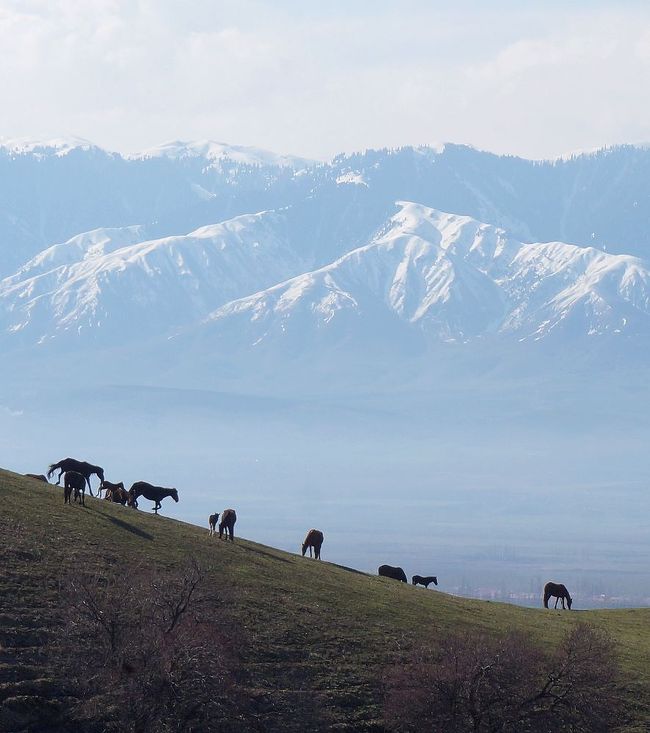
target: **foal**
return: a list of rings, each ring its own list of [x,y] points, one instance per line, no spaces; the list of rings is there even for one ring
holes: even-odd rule
[[[217,524],[219,516],[219,513],[215,513],[209,516],[209,537],[216,535],[217,529]]]

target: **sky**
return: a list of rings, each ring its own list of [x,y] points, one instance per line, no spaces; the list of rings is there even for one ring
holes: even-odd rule
[[[458,142],[497,152],[540,158],[617,143],[650,142],[650,3],[633,1],[479,0],[399,0],[329,0],[325,3],[305,0],[0,0],[0,138],[80,136],[112,150],[130,153],[170,140],[210,139],[321,159],[340,153],[371,148]]]

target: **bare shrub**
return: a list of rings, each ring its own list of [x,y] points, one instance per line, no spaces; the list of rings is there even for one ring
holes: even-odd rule
[[[238,720],[238,699],[234,676],[236,670],[234,626],[227,624],[219,598],[207,591],[205,573],[193,560],[180,571],[159,572],[143,570],[122,572],[107,580],[100,576],[80,577],[67,583],[62,594],[62,628],[56,654],[73,690],[80,701],[74,713],[78,722],[102,721],[102,729],[138,733],[206,730],[220,722]]]
[[[613,643],[605,634],[585,624],[579,624],[568,633],[557,648],[550,653],[533,644],[522,634],[512,632],[499,640],[475,633],[449,637],[435,651],[430,645],[412,653],[404,664],[396,665],[387,676],[385,716],[388,725],[393,731],[455,733],[545,733],[550,730],[577,733],[606,733],[622,723],[622,702],[616,691],[617,666]]]

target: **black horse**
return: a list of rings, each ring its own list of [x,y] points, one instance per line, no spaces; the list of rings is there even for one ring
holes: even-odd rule
[[[562,609],[565,609],[565,599],[570,611],[572,604],[572,599],[567,589],[563,584],[559,584],[552,582],[548,582],[544,587],[544,595],[543,600],[545,608],[548,608],[548,602],[551,597],[556,597],[556,600],[554,608],[557,608],[558,601],[561,601],[562,605]]]
[[[86,477],[81,473],[73,471],[67,471],[64,476],[64,504],[66,503],[70,504],[70,497],[74,488],[74,498],[75,502],[79,501],[85,507],[85,499]]]
[[[62,474],[69,471],[73,471],[81,474],[85,477],[91,497],[93,495],[89,477],[94,474],[98,476],[102,484],[104,480],[104,472],[103,468],[85,462],[70,458],[66,458],[56,463],[50,465],[47,474],[48,479],[56,470],[60,471],[56,484],[60,484]]]
[[[425,576],[414,575],[412,578],[412,585],[422,585],[426,588],[428,588],[429,584],[432,583],[437,586],[438,584],[437,576]]]
[[[219,513],[215,513],[209,516],[209,525],[210,529],[209,532],[209,536],[212,536],[216,534],[217,524],[219,516]]]
[[[219,532],[219,538],[221,538],[225,531],[226,541],[229,537],[231,541],[234,541],[234,526],[237,519],[236,513],[234,509],[225,509],[222,513],[218,528]]]
[[[401,567],[395,567],[387,565],[383,565],[378,568],[378,572],[379,576],[387,577],[396,580],[406,583],[408,582],[406,575],[404,571]]]
[[[155,502],[153,511],[157,514],[161,506],[161,501],[165,498],[171,496],[175,502],[179,501],[177,488],[166,488],[152,485],[143,481],[138,481],[133,484],[129,491],[129,504],[137,508],[137,501],[138,497],[143,496],[147,499],[151,500]]]

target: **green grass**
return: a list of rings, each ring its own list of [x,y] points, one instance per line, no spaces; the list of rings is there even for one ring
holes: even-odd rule
[[[233,614],[251,641],[241,651],[252,695],[272,700],[265,729],[290,730],[289,719],[300,729],[298,711],[316,694],[319,706],[326,710],[333,728],[340,730],[379,730],[381,722],[381,675],[404,645],[423,635],[441,637],[450,632],[476,628],[495,635],[513,629],[523,630],[542,643],[555,643],[571,624],[585,619],[607,630],[617,643],[625,676],[623,689],[640,718],[650,719],[650,609],[557,612],[460,598],[372,576],[325,562],[318,562],[238,538],[233,544],[209,537],[207,529],[86,497],[86,507],[63,505],[62,489],[0,470],[0,541],[3,559],[0,570],[0,704],[17,706],[35,695],[43,703],[57,696],[39,665],[43,646],[53,635],[60,579],[81,569],[105,571],[120,564],[171,567],[194,555],[208,564],[215,589],[224,589]]]

